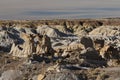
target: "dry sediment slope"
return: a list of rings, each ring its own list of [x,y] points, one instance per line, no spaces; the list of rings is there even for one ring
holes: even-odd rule
[[[53,80],[60,79],[58,80],[71,79],[75,80],[98,79],[103,78],[103,77],[97,75],[102,74],[102,70],[97,74],[92,77],[94,75],[89,72],[90,69],[94,67],[93,72],[96,68],[100,67],[107,67],[112,66],[110,67],[119,66],[120,64],[120,19],[118,18],[110,18],[108,19],[92,19],[70,20],[39,20],[31,21],[29,20],[0,21],[0,52],[1,58],[0,68],[1,66],[0,72],[1,76],[0,79],[3,79],[8,75],[8,77],[12,76],[7,74],[3,71],[9,70],[7,71],[13,74],[17,71],[15,71],[11,72],[11,69],[15,70],[19,70],[18,73],[20,73],[20,79],[30,79],[34,78],[34,80],[42,80],[44,77],[44,80]],[[74,74],[69,73],[73,70],[75,70]],[[14,78],[18,79],[18,76],[12,78],[10,78],[15,80]],[[65,75],[61,75],[64,71]],[[85,72],[84,73],[83,75],[81,71]],[[59,74],[54,74],[57,72]],[[106,74],[105,73],[104,78],[106,78],[105,76]],[[97,72],[96,70],[95,73]],[[50,73],[53,72],[52,74]]]

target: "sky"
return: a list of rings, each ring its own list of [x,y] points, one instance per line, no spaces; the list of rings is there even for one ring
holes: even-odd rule
[[[0,19],[34,19],[51,18],[93,18],[110,17],[120,17],[120,0],[0,0]]]

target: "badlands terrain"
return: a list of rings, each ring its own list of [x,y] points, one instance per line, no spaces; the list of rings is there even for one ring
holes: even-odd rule
[[[107,18],[105,19],[87,19],[65,20],[32,20],[15,20],[11,21],[7,20],[1,20],[0,23],[0,80],[120,80],[120,19],[118,18]]]

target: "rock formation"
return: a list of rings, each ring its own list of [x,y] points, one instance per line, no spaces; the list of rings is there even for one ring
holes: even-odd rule
[[[21,33],[21,37],[24,41],[24,43],[22,44],[15,44],[15,42],[12,46],[10,53],[11,54],[14,56],[21,57],[27,57],[33,54],[44,54],[49,53],[49,54],[53,52],[53,50],[51,46],[50,39],[50,38],[45,35],[34,35],[23,33]],[[37,42],[35,43],[34,39],[37,38]]]
[[[35,49],[34,44],[34,37],[30,35],[23,33],[22,32],[21,36],[24,41],[24,43],[22,44],[14,44],[16,43],[13,44],[11,49],[10,54],[12,54],[12,56],[21,57],[27,57],[31,55],[33,53],[34,53],[35,50],[33,49]]]
[[[8,70],[4,72],[3,72],[0,78],[0,80],[17,80],[15,79],[20,80],[23,78],[21,78],[22,76],[22,72],[18,70]]]
[[[93,35],[99,35],[97,36],[101,35],[106,36],[111,36],[116,35],[116,36],[120,34],[120,30],[119,26],[101,26],[95,29],[88,34]]]
[[[108,59],[119,59],[120,54],[119,56],[119,50],[113,46],[107,45],[106,45],[100,50],[100,54],[103,58]]]
[[[67,36],[65,33],[61,32],[57,29],[54,28],[47,25],[41,25],[43,26],[38,26],[37,31],[37,32],[41,34],[45,34],[50,37],[58,37]]]
[[[80,19],[74,20],[37,20],[33,21],[27,20],[18,20],[10,21],[8,20],[4,21],[0,21],[0,80],[3,79],[9,78],[13,80],[22,76],[23,77],[19,79],[24,80],[38,80],[64,80],[62,79],[69,80],[89,80],[102,79],[110,77],[118,73],[117,77],[118,75],[119,77],[120,69],[118,66],[120,66],[120,20],[119,18],[115,19],[109,18],[111,19],[84,19],[78,20]],[[111,76],[107,76],[101,73],[104,73],[104,71]],[[114,72],[115,70],[115,73],[111,73],[111,71]],[[110,79],[113,80],[114,78]],[[13,69],[12,71],[10,70]],[[22,71],[22,75],[21,74]]]
[[[53,55],[54,51],[51,46],[50,38],[46,35],[37,35],[36,38],[38,38],[38,42],[36,46],[36,54],[44,54],[48,53],[48,54],[52,53]]]
[[[63,73],[58,73],[52,74],[48,74],[44,80],[57,80],[55,79],[60,80],[79,80],[79,79],[75,74],[67,72]],[[81,77],[81,79],[82,79],[82,78]]]
[[[117,66],[120,62],[120,50],[118,50],[118,48],[113,47],[115,46],[106,45],[100,50],[100,54],[102,57],[103,58],[108,61],[108,65],[110,66]],[[115,65],[115,64],[116,64],[117,65]]]

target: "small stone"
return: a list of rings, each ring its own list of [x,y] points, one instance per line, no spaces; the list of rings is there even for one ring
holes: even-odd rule
[[[46,75],[40,74],[39,74],[37,78],[37,80],[43,80],[45,76]]]

